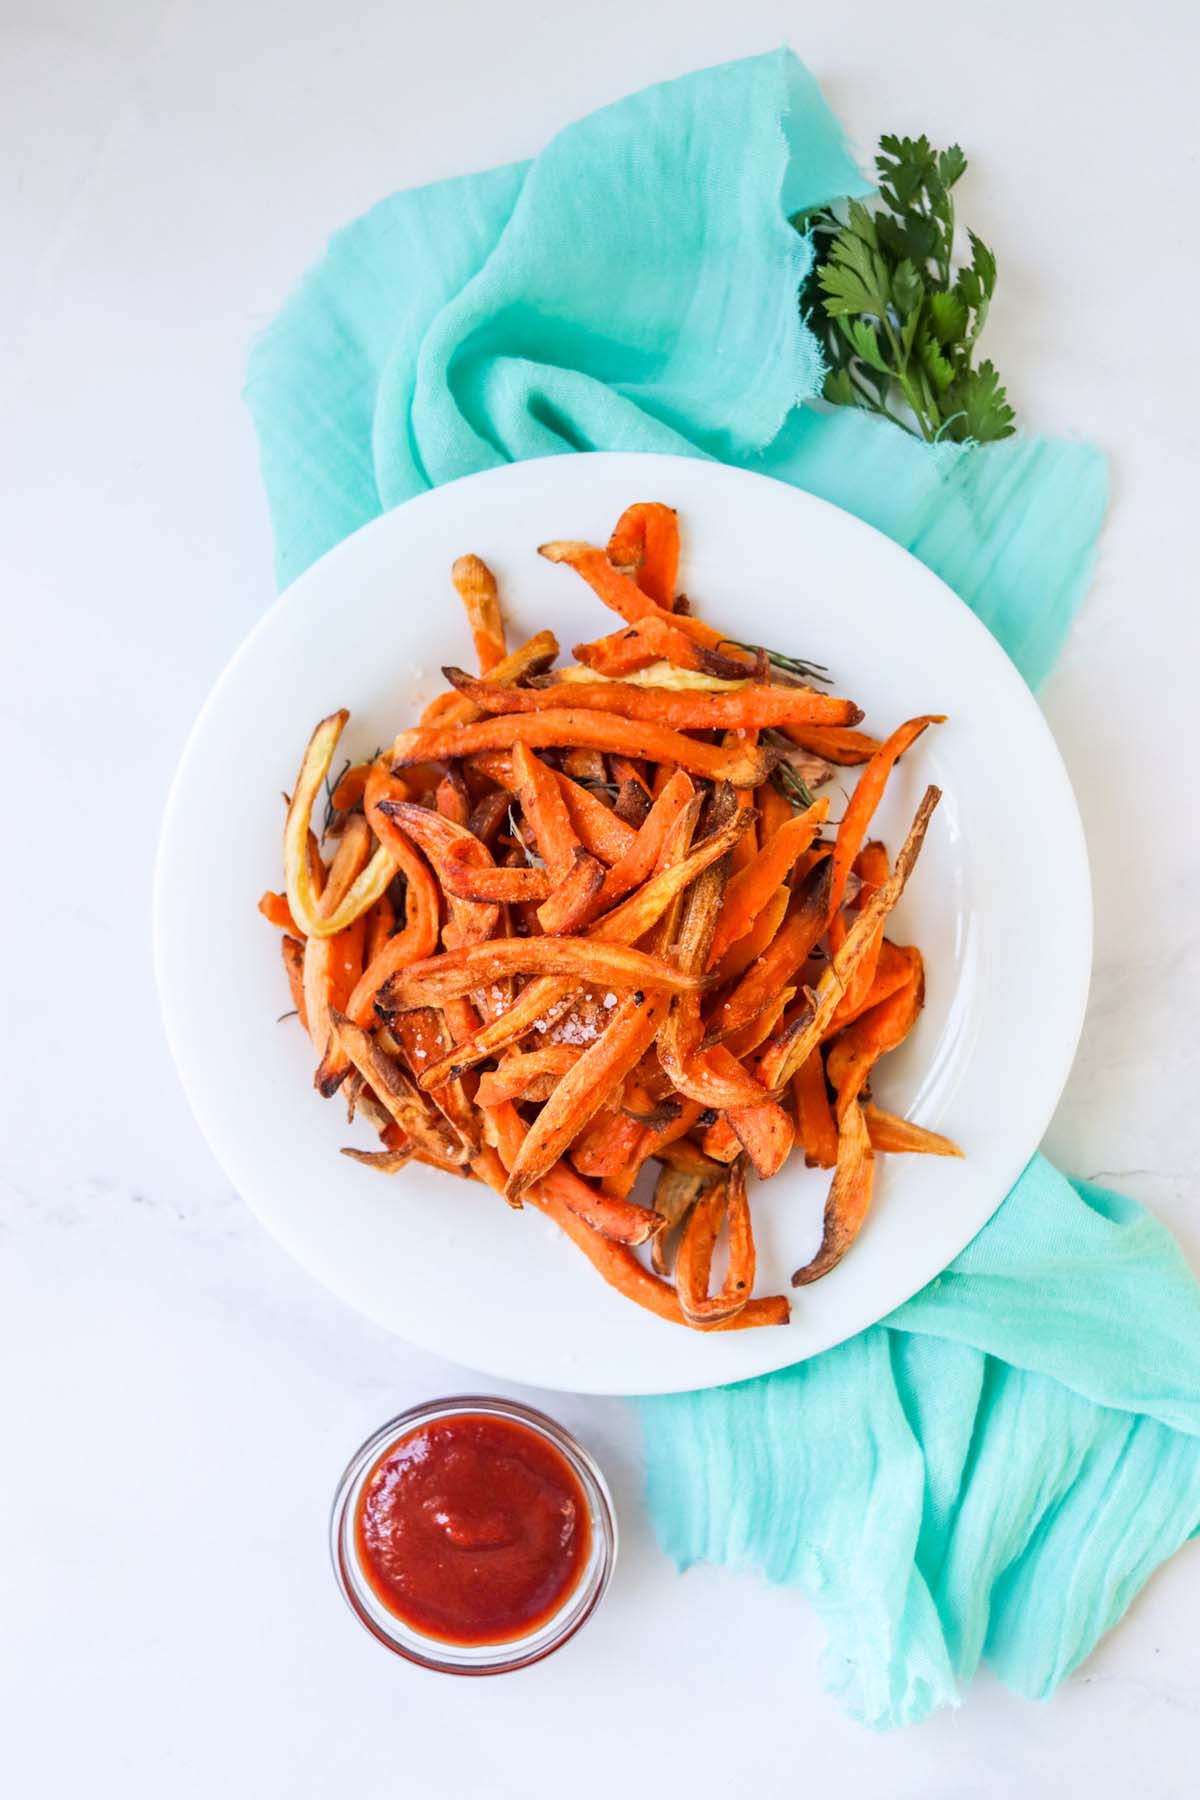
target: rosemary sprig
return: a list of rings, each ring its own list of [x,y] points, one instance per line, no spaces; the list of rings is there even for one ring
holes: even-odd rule
[[[721,643],[731,645],[752,654],[765,656],[770,664],[805,681],[812,681],[827,685],[831,684],[832,678],[826,666],[814,663],[806,659],[792,657],[784,653],[760,645],[722,637]]]
[[[770,780],[777,791],[794,804],[806,809],[814,805],[814,797],[801,776],[788,763],[779,763],[771,773]]]

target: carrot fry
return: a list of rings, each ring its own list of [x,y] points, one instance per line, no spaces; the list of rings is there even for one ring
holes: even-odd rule
[[[629,1248],[604,1237],[575,1214],[542,1182],[533,1184],[526,1192],[527,1202],[554,1220],[591,1262],[601,1276],[622,1295],[668,1322],[683,1325],[684,1319],[675,1290],[646,1269]],[[790,1320],[790,1305],[787,1297],[778,1295],[749,1301],[744,1309],[727,1323],[708,1327],[714,1330],[751,1328],[770,1325],[786,1325]]]
[[[304,990],[304,944],[298,939],[285,935],[281,941],[282,955],[293,1006],[305,1031],[309,1031]]]
[[[627,1199],[610,1196],[591,1186],[564,1162],[559,1162],[542,1176],[537,1184],[539,1191],[560,1200],[576,1218],[614,1244],[637,1245],[651,1240],[663,1223],[657,1213]],[[533,1195],[527,1192],[525,1196],[533,1201]]]
[[[614,1118],[608,1114],[597,1114],[575,1140],[570,1153],[571,1163],[581,1175],[592,1178],[609,1177],[621,1170],[634,1154],[645,1129],[638,1121],[624,1114]]]
[[[440,761],[523,745],[530,749],[572,746],[675,762],[682,768],[713,781],[728,780],[736,786],[758,787],[774,767],[780,753],[768,747],[740,745],[727,749],[700,742],[665,726],[572,707],[542,712],[500,715],[450,730],[415,729],[397,736],[391,754],[397,767],[417,762]]]
[[[470,797],[462,778],[452,766],[438,783],[435,795],[436,813],[466,830],[471,810]]]
[[[482,678],[488,681],[512,684],[526,679],[549,667],[558,655],[559,645],[553,633],[543,630],[495,664]],[[427,706],[421,716],[421,726],[449,726],[473,722],[480,715],[470,702],[452,691],[441,694]]]
[[[632,1069],[653,1040],[666,1005],[661,997],[639,991],[622,1001],[605,1031],[584,1053],[537,1116],[510,1171],[509,1190],[519,1194],[554,1165],[601,1106],[615,1085]],[[595,945],[589,947],[593,956],[598,955]]]
[[[637,837],[636,831],[615,815],[614,811],[586,789],[564,775],[558,775],[558,781],[572,826],[584,847],[592,854],[609,866],[616,864],[630,849]]]
[[[467,613],[481,673],[488,674],[507,654],[504,626],[499,604],[496,581],[490,569],[477,555],[469,554],[458,558],[452,567],[451,578]]]
[[[395,907],[386,892],[376,903],[366,918],[366,935],[364,947],[364,967],[368,967],[370,963],[388,941],[395,928]]]
[[[696,792],[690,777],[683,770],[676,770],[659,793],[628,851],[615,862],[605,875],[591,910],[594,915],[604,912],[650,876],[670,829]]]
[[[873,1150],[894,1153],[914,1153],[961,1158],[965,1154],[951,1139],[882,1110],[869,1103],[862,1108]]]
[[[823,973],[817,987],[810,1018],[771,1042],[764,1055],[758,1072],[765,1085],[785,1085],[817,1046],[862,956],[868,952],[876,928],[900,898],[919,853],[933,811],[940,797],[940,789],[928,787],[888,880],[868,899],[849,933],[844,946]]]
[[[814,1050],[793,1078],[798,1137],[804,1149],[806,1165],[810,1167],[832,1168],[836,1162],[838,1137],[837,1128],[829,1100],[820,1048]]]
[[[744,680],[750,672],[744,663],[714,649],[697,643],[671,618],[656,613],[607,636],[574,646],[573,656],[595,674],[610,678],[627,677],[658,663],[723,680]]]
[[[877,1005],[906,984],[911,977],[912,967],[906,950],[885,939],[881,943],[878,958],[870,987],[857,1006],[843,1013],[846,1001],[857,988],[856,976],[847,995],[836,1010],[823,1036],[823,1041],[833,1038],[867,1010]],[[874,949],[873,943],[864,958],[864,963],[868,961]]]
[[[640,589],[659,605],[669,610],[673,605],[678,574],[679,546],[678,517],[673,509],[660,503],[636,503],[627,508],[615,526],[607,547],[607,556],[614,565],[630,569]]]
[[[505,1100],[516,1100],[527,1096],[534,1083],[547,1078],[555,1080],[569,1071],[582,1053],[580,1048],[556,1044],[529,1053],[511,1052],[507,1054],[497,1070],[485,1073],[480,1079],[475,1100],[480,1107],[492,1107]]]
[[[682,1232],[676,1260],[676,1284],[682,1312],[689,1325],[700,1326],[728,1322],[744,1309],[749,1299],[755,1275],[755,1253],[744,1167],[740,1159],[731,1166],[727,1183],[714,1185],[697,1199]],[[726,1277],[718,1294],[708,1296],[712,1256],[723,1216],[729,1229],[729,1259]]]
[[[654,1209],[666,1222],[651,1241],[651,1264],[656,1274],[665,1277],[670,1274],[670,1241],[674,1228],[682,1223],[692,1206],[711,1184],[711,1178],[703,1174],[685,1173],[664,1165],[660,1170],[655,1186]]]
[[[552,883],[556,885],[564,881],[573,868],[579,840],[570,822],[564,798],[552,772],[523,741],[515,741],[513,748],[513,769],[517,795],[525,818],[533,834],[538,852],[549,871]]]
[[[366,918],[360,917],[332,938],[309,938],[304,945],[304,985],[306,1017],[313,1022],[313,1040],[322,1055],[314,1077],[314,1085],[326,1099],[334,1094],[350,1069],[350,1060],[332,1034],[333,1010],[344,1006],[362,974],[366,927]]]
[[[718,983],[722,986],[737,979],[765,953],[779,931],[792,898],[791,890],[782,884],[765,904],[747,933],[733,943],[722,958],[715,971]],[[735,849],[733,861],[736,867],[740,844],[750,840],[753,855],[753,834],[748,832]]]
[[[333,792],[331,804],[334,812],[348,812],[362,803],[367,776],[371,765],[364,762],[352,766],[342,775]]]
[[[483,870],[493,868],[492,853],[463,825],[409,801],[379,797],[370,807],[372,821],[382,818],[389,821],[419,846],[441,876],[446,887],[452,924],[451,938],[457,946],[484,941],[495,932],[499,919],[498,905],[459,899],[444,881],[445,861],[451,850],[474,867]]]
[[[788,916],[767,948],[706,1023],[706,1042],[724,1037],[756,1018],[783,985],[790,984],[809,958],[820,937],[828,909],[829,864],[827,860],[811,870],[790,905]]]
[[[350,889],[366,866],[372,852],[373,836],[370,825],[362,814],[354,814],[348,820],[329,869],[325,887],[317,903],[317,909],[323,917],[329,917],[341,905]]]
[[[842,905],[851,868],[861,848],[871,819],[880,800],[894,764],[931,723],[943,723],[945,715],[924,715],[907,721],[891,734],[863,771],[839,827],[832,860],[832,879],[829,903],[830,918]]]
[[[512,904],[527,902],[538,904],[547,899],[552,890],[550,876],[545,869],[530,867],[496,867],[478,858],[465,839],[447,847],[440,861],[439,871],[448,896],[481,904]]]
[[[910,979],[887,999],[866,1011],[835,1040],[827,1055],[828,1080],[837,1094],[837,1113],[840,1120],[860,1093],[876,1060],[902,1043],[915,1024],[924,1002],[924,970],[919,952],[911,948],[907,953],[912,965]]]
[[[415,1006],[435,1004],[512,975],[533,973],[565,976],[620,988],[680,993],[704,986],[704,978],[681,974],[657,957],[624,945],[600,942],[595,938],[545,937],[530,939],[498,939],[446,951],[405,968],[392,977],[377,998],[377,1009],[385,1014]]]
[[[545,934],[560,935],[577,931],[591,914],[603,884],[605,872],[603,865],[577,843],[573,866],[538,908],[537,918]]]
[[[375,1040],[339,1011],[332,1010],[330,1016],[332,1029],[349,1059],[370,1086],[394,1121],[419,1149],[453,1164],[465,1161],[469,1150],[417,1089],[413,1087],[394,1058],[387,1056]]]
[[[709,967],[715,967],[730,945],[748,931],[763,908],[786,879],[798,857],[808,848],[828,815],[828,801],[822,797],[803,813],[793,814],[772,835],[766,815],[761,815],[765,826],[764,845],[752,862],[730,880],[709,953]]]
[[[268,890],[263,894],[258,903],[258,910],[270,924],[280,928],[293,937],[303,936],[292,917],[285,895]]]
[[[767,1099],[754,1105],[729,1109],[725,1117],[740,1147],[744,1150],[760,1179],[768,1180],[782,1167],[792,1149],[795,1139],[795,1125],[791,1116],[775,1100]]]
[[[881,925],[835,1013],[830,1026],[835,1027],[847,1023],[863,1009],[872,988],[884,940],[884,926]],[[866,898],[888,878],[889,866],[886,851],[881,843],[875,841],[865,845],[855,861],[853,871],[863,885],[857,903],[860,909]],[[836,932],[831,939],[831,947],[834,951],[841,946],[845,933],[843,929]]]
[[[777,728],[794,723],[853,723],[862,713],[852,702],[803,688],[746,682],[735,692],[649,688],[635,683],[609,682],[568,685],[566,699],[571,708],[616,715],[621,718],[681,730],[743,730]],[[483,712],[498,715],[543,713],[561,709],[565,701],[562,687],[513,687],[484,683],[449,665],[442,671],[448,681]]]
[[[836,1166],[825,1208],[822,1242],[814,1258],[792,1275],[792,1286],[808,1285],[825,1276],[838,1264],[860,1231],[872,1198],[874,1171],[874,1158],[866,1123],[857,1100],[852,1100],[840,1122]]]

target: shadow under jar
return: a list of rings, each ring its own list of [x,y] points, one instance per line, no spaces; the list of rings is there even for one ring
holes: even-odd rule
[[[495,1398],[464,1396],[419,1405],[383,1426],[355,1453],[338,1486],[331,1519],[331,1552],[342,1594],[362,1624],[383,1644],[412,1661],[443,1672],[480,1675],[506,1672],[538,1661],[566,1642],[595,1610],[608,1584],[616,1557],[617,1533],[610,1495],[600,1471],[579,1444],[553,1420],[532,1408]]]

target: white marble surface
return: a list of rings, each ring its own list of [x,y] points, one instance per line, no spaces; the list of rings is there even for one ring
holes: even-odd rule
[[[0,186],[5,424],[0,449],[3,722],[9,762],[0,1151],[0,1446],[0,1721],[4,1790],[16,1799],[241,1795],[298,1800],[366,1790],[452,1800],[687,1791],[701,1798],[813,1786],[892,1800],[1193,1793],[1200,1689],[1200,1549],[1186,1548],[1049,1708],[1025,1706],[983,1676],[959,1713],[883,1738],[847,1723],[819,1689],[819,1632],[799,1597],[704,1569],[679,1580],[655,1551],[638,1510],[638,1446],[620,1402],[554,1400],[610,1470],[624,1522],[624,1556],[609,1603],[568,1653],[507,1682],[466,1684],[424,1675],[384,1656],[344,1613],[325,1564],[325,1508],[344,1455],[390,1410],[471,1379],[380,1334],[329,1299],[268,1241],[224,1183],[185,1109],[157,1025],[146,930],[156,820],[179,746],[213,676],[271,596],[268,534],[240,383],[246,345],[331,228],[392,187],[532,152],[558,123],[643,81],[791,38],[864,144],[888,127],[959,137],[976,160],[966,210],[1002,259],[991,344],[1028,425],[1094,436],[1113,455],[1115,500],[1094,590],[1044,701],[1076,782],[1091,843],[1097,895],[1097,969],[1082,1051],[1047,1144],[1064,1166],[1122,1185],[1169,1220],[1199,1268],[1196,1107],[1200,873],[1194,819],[1196,380],[1190,341],[1200,46],[1193,7],[1154,0],[1135,9],[1016,0],[987,9],[939,0],[805,9],[771,0],[416,5],[224,0],[9,0],[0,15]]]

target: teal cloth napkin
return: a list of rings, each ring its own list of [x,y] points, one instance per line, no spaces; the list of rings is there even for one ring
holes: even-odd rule
[[[872,522],[936,570],[988,625],[1032,684],[1048,672],[1086,587],[1107,492],[1103,459],[1086,445],[1019,438],[987,449],[922,445],[872,417],[809,407],[821,384],[820,352],[795,303],[812,251],[786,222],[792,210],[867,189],[813,80],[788,51],[696,73],[617,102],[562,131],[533,161],[392,196],[336,236],[252,350],[246,394],[259,436],[281,587],[351,530],[429,486],[510,460],[597,449],[657,450],[719,458],[793,482]],[[827,1681],[853,1714],[877,1726],[910,1722],[949,1702],[984,1654],[1020,1693],[1046,1696],[1200,1520],[1200,1293],[1168,1234],[1129,1200],[1067,1181],[1036,1157],[988,1226],[940,1278],[881,1325],[797,1368],[731,1388],[643,1401],[650,1510],[663,1545],[681,1566],[705,1557],[805,1588],[828,1624]]]

